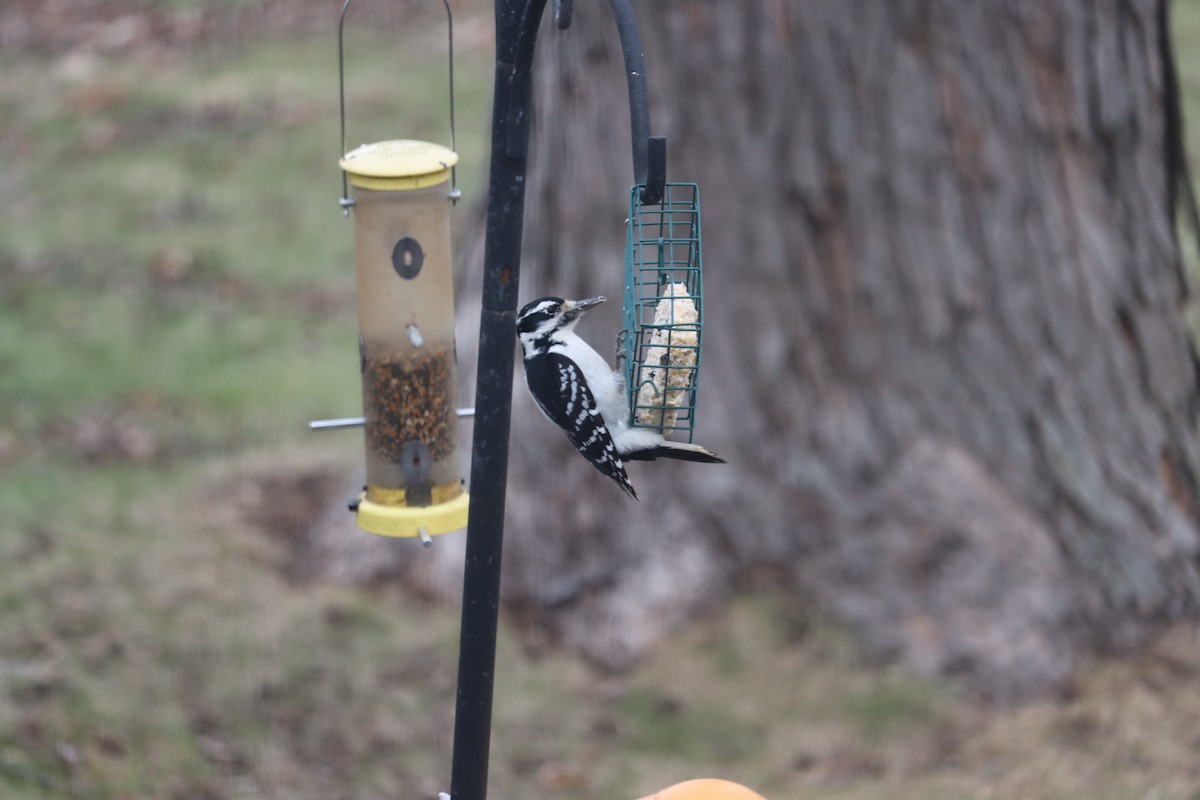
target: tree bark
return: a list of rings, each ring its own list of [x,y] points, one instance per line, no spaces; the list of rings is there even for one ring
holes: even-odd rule
[[[703,192],[707,321],[696,440],[729,458],[726,466],[655,463],[630,469],[643,502],[631,503],[581,459],[517,386],[503,595],[603,665],[627,667],[665,633],[720,597],[739,576],[769,572],[852,625],[871,651],[934,673],[956,673],[988,697],[1014,699],[1061,688],[1082,655],[1136,645],[1165,620],[1196,616],[1199,588],[1197,362],[1182,315],[1186,292],[1174,222],[1179,139],[1165,0],[840,1],[828,0],[680,0],[637,4],[651,83],[653,127],[668,136],[670,180],[698,180]],[[621,55],[606,3],[578,2],[572,28],[557,33],[548,22],[539,43],[522,297],[608,295],[615,300],[581,331],[604,352],[618,327],[626,202],[632,178]],[[479,277],[472,255],[461,286],[463,374],[471,376]]]

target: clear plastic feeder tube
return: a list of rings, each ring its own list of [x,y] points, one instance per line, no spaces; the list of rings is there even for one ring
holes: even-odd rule
[[[404,140],[367,144],[347,154],[341,162],[353,186],[358,315],[359,319],[365,435],[367,490],[360,511],[360,525],[371,531],[370,516],[381,508],[422,508],[449,503],[463,495],[457,413],[457,386],[449,209],[446,185],[457,154],[437,144]],[[363,526],[365,504],[368,524]]]

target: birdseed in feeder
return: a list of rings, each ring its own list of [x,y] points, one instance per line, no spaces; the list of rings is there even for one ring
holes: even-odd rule
[[[406,445],[414,441],[423,443],[435,461],[441,461],[454,451],[456,415],[449,379],[453,365],[452,354],[444,349],[417,357],[367,357],[364,368],[364,385],[367,440],[374,451],[384,460],[394,463],[401,462]]]

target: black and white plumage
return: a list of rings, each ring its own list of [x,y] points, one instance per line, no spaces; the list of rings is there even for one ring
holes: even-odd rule
[[[554,297],[545,297],[528,303],[517,316],[517,335],[523,349],[526,384],[540,410],[563,431],[583,456],[599,470],[613,479],[627,495],[637,500],[637,495],[627,476],[623,461],[669,458],[709,463],[724,463],[722,459],[699,445],[668,441],[654,429],[631,427],[628,400],[623,376],[609,366],[606,360],[573,331],[583,312],[605,301],[604,296],[575,301]]]

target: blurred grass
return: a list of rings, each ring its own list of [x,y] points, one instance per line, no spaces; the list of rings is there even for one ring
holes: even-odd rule
[[[336,46],[328,36],[275,39],[239,49],[205,44],[165,54],[161,50],[0,54],[0,208],[0,471],[0,610],[0,797],[378,796],[407,781],[447,773],[425,750],[393,759],[415,736],[443,742],[449,725],[457,615],[440,609],[432,620],[395,612],[408,603],[393,593],[289,585],[276,549],[232,510],[264,471],[319,468],[350,476],[357,466],[357,436],[310,439],[308,419],[352,414],[359,401],[351,223],[339,213]],[[430,29],[419,46],[396,48],[390,32],[352,25],[348,32],[349,136],[447,139],[444,28]],[[478,193],[488,56],[478,48],[459,56],[460,184],[468,198]],[[439,681],[387,674],[424,657]],[[304,501],[293,491],[271,499],[286,507]]]
[[[177,51],[0,53],[0,510],[0,798],[11,799],[431,797],[448,786],[458,609],[414,599],[395,587],[297,583],[289,572],[290,542],[260,518],[303,519],[360,460],[358,437],[307,433],[308,419],[353,413],[359,402],[351,224],[338,213],[336,68],[331,12],[330,36],[274,38],[248,46],[197,45]],[[975,708],[941,685],[864,664],[846,635],[782,598],[748,592],[730,607],[670,641],[636,675],[599,677],[569,656],[527,645],[511,629],[500,637],[492,766],[495,796],[637,797],[684,778],[714,774],[750,784],[774,800],[790,798],[1196,797],[1200,666],[1194,636],[1179,632],[1136,659],[1088,668],[1071,700],[1006,711]],[[398,135],[446,140],[442,27],[435,15],[398,49],[389,31],[352,28],[348,69],[349,144]],[[480,192],[490,68],[486,47],[458,49],[460,183],[468,199]],[[1200,119],[1200,3],[1176,0],[1177,48],[1190,120]],[[486,27],[475,5],[459,10],[458,28]],[[1200,123],[1187,132],[1193,161],[1200,161]]]

